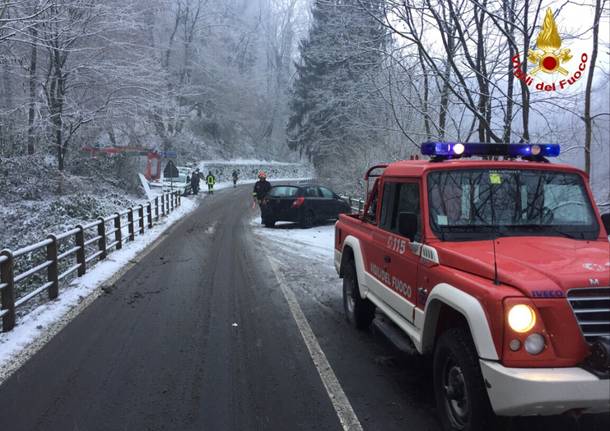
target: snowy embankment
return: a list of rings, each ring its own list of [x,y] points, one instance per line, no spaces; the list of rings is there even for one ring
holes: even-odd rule
[[[137,237],[135,241],[126,243],[122,249],[112,253],[103,261],[90,268],[84,276],[73,280],[69,285],[61,286],[58,299],[37,305],[25,315],[19,318],[15,327],[12,331],[0,334],[0,383],[22,364],[70,321],[75,317],[103,292],[104,286],[111,284],[127,270],[137,263],[136,259],[152,249],[162,233],[175,223],[194,210],[207,195],[203,193],[198,196],[182,197],[182,205],[167,217],[163,219],[152,229]],[[217,183],[215,190],[232,187],[232,182],[225,181]],[[296,178],[288,176],[284,178],[269,178],[273,181],[300,180],[309,178]],[[248,179],[239,183],[253,183],[254,179]]]
[[[336,308],[341,306],[342,290],[342,283],[338,276],[334,267],[334,237],[335,231],[334,222],[306,229],[300,228],[297,224],[278,222],[275,228],[264,228],[259,216],[251,221],[254,235],[259,239],[259,243],[264,245],[266,253],[273,259],[277,261],[286,281],[298,296],[305,293],[309,298],[313,298],[317,303],[327,307]]]
[[[303,164],[255,160],[239,160],[219,161],[210,160],[199,162],[198,167],[205,175],[210,171],[214,174],[219,182],[231,181],[233,171],[237,171],[241,183],[246,182],[255,181],[259,172],[264,171],[271,182],[283,179],[296,178],[310,178],[314,177],[314,171],[312,167]]]

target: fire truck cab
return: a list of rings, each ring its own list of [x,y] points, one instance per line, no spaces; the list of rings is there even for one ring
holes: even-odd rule
[[[585,173],[569,165],[548,163],[547,158],[559,155],[559,145],[513,145],[429,142],[420,147],[427,160],[400,161],[370,168],[364,179],[370,184],[362,213],[339,216],[335,233],[335,266],[343,282],[343,299],[346,319],[358,329],[367,329],[379,311],[403,332],[417,352],[433,360],[433,384],[442,426],[447,430],[487,430],[497,416],[551,415],[610,412],[610,247],[608,231],[595,204]]]

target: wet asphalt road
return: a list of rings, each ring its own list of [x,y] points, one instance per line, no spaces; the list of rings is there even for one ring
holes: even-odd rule
[[[222,191],[204,201],[195,212],[166,232],[164,241],[111,287],[0,387],[0,430],[7,430],[235,430],[342,430],[341,425],[268,263],[251,232],[250,186]],[[340,301],[323,306],[308,295],[306,290],[295,290],[299,302],[364,430],[438,430],[428,361],[403,355],[378,334],[351,331],[343,319]],[[510,429],[601,430],[610,425],[607,414],[576,422],[568,417],[512,421]]]

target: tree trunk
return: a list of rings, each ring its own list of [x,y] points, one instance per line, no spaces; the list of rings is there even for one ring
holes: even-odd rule
[[[528,143],[530,138],[529,133],[529,110],[530,96],[529,89],[523,80],[519,80],[521,88],[522,124],[522,140]],[[524,57],[521,65],[523,76],[526,76],[527,72],[527,55],[530,44],[530,32],[528,19],[530,7],[530,3],[529,0],[525,0],[523,10],[523,16],[524,18],[522,32],[523,30],[523,55]],[[538,10],[540,9],[541,1],[538,5]]]
[[[502,141],[505,145],[510,143],[512,129],[513,104],[514,86],[514,79],[512,59],[515,54],[515,50],[512,43],[508,42],[509,49],[508,76],[506,104],[506,108],[504,122],[504,129]],[[505,23],[505,30],[509,37],[514,41],[514,23],[515,11],[514,13],[515,4],[515,0],[505,1],[503,6]]]
[[[27,152],[29,155],[33,155],[35,151],[35,135],[34,130],[36,98],[36,88],[37,66],[37,49],[36,40],[38,32],[36,28],[33,26],[31,30],[32,39],[29,78],[29,101],[28,124],[28,137]]]
[[[598,49],[599,25],[602,9],[601,0],[596,0],[593,28],[593,48],[592,46],[590,69],[587,78],[585,93],[585,103],[583,119],[585,126],[585,172],[589,175],[591,172],[591,154],[592,132],[592,126],[593,120],[591,116],[591,96],[594,73]]]
[[[62,171],[64,170],[64,157],[65,155],[63,147],[62,138],[61,119],[58,115],[59,119],[54,120],[55,136],[56,145],[57,149],[58,167],[59,170]]]

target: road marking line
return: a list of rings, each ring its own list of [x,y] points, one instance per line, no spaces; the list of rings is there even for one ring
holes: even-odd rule
[[[363,431],[362,426],[357,417],[333,370],[315,336],[298,302],[295,294],[288,286],[285,279],[279,269],[280,263],[267,255],[272,269],[274,273],[291,312],[309,352],[311,357],[343,428],[344,431]]]

